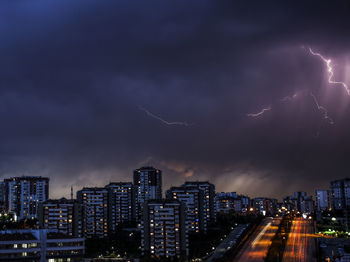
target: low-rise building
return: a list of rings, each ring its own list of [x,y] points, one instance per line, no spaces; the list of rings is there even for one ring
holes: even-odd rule
[[[83,258],[85,249],[84,242],[84,238],[74,238],[57,232],[44,229],[38,230],[10,230],[0,231],[0,261],[38,261],[42,262],[46,261],[50,262],[59,261],[65,262],[72,261],[79,261]]]

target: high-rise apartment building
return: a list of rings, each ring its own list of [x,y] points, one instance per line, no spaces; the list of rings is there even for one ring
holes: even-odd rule
[[[300,202],[300,212],[304,214],[310,214],[314,212],[314,202],[312,198],[312,196],[306,196],[302,198]]]
[[[216,216],[215,197],[215,186],[207,181],[197,181],[193,182],[187,182],[182,186],[191,188],[195,187],[200,189],[203,190],[204,194],[204,201],[203,205],[204,205],[203,211],[208,221],[208,225],[213,224],[215,224],[216,220]]]
[[[145,202],[149,200],[156,200],[162,198],[162,172],[159,170],[152,167],[142,167],[135,170],[133,176],[135,192],[135,206],[134,204],[135,211],[136,221],[140,221],[142,214],[142,209]]]
[[[186,228],[185,215],[185,211],[183,205],[180,201],[172,199],[167,199],[165,200],[151,200],[146,203],[143,209],[143,219],[141,223],[141,232],[142,240],[141,238],[142,255],[149,256],[154,259],[182,257],[188,255],[188,236]]]
[[[82,210],[82,235],[86,238],[92,238],[94,237],[103,238],[108,236],[108,188],[96,188],[84,188],[77,192],[77,198],[78,202],[81,206]]]
[[[5,211],[5,182],[0,182],[0,213],[4,211]]]
[[[328,210],[330,207],[330,194],[328,190],[317,190],[315,191],[315,195],[316,205],[317,211],[321,211]]]
[[[80,237],[82,235],[81,228],[81,210],[80,206],[76,200],[68,200],[63,198],[55,200],[48,200],[39,204],[39,209],[38,216],[39,224],[40,228],[45,229],[54,230],[60,233],[70,236]]]
[[[197,187],[172,187],[167,191],[166,195],[168,199],[174,199],[178,200],[183,203],[186,215],[186,221],[189,231],[194,232],[206,232],[208,225],[208,220],[204,208],[205,195],[203,190]]]
[[[23,176],[21,177],[15,177],[4,180],[5,184],[5,208],[7,212],[13,212],[17,215],[18,219],[31,218],[37,218],[39,203],[47,200],[49,195],[49,178],[45,177],[27,176]]]
[[[331,188],[332,208],[336,210],[342,210],[350,207],[350,179],[346,178],[348,179],[344,179],[333,181],[331,183]]]
[[[129,223],[135,220],[134,217],[134,212],[133,208],[134,200],[134,188],[132,182],[122,182],[118,183],[111,183],[106,186],[109,192],[109,202],[108,206],[109,210],[109,228],[110,232],[115,232],[117,226],[122,224]]]

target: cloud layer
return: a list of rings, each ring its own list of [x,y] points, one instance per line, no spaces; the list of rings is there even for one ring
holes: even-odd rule
[[[164,171],[164,189],[171,185],[177,185],[186,179],[208,179],[217,185],[217,190],[234,191],[255,196],[262,195],[278,197],[296,190],[312,191],[317,188],[327,188],[330,180],[348,176],[350,168],[347,163],[350,149],[349,96],[340,86],[328,84],[327,66],[308,51],[308,46],[332,59],[335,69],[334,79],[350,84],[350,51],[349,18],[350,5],[347,0],[313,4],[295,1],[291,4],[254,1],[175,1],[44,1],[5,1],[0,4],[0,117],[0,176],[27,175],[42,175],[51,177],[51,197],[69,194],[70,184],[78,189],[84,186],[103,185],[111,181],[127,181],[132,179],[132,170],[146,164],[152,164]],[[316,106],[311,91],[335,122],[331,126]],[[246,117],[250,113],[255,113],[268,106],[272,108],[257,117]],[[159,119],[152,117],[139,108],[146,109]],[[173,122],[192,125],[166,125]]]

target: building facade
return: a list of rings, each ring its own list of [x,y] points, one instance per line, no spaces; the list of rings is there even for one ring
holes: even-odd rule
[[[5,212],[5,191],[6,193],[5,188],[5,182],[0,182],[0,213]]]
[[[307,196],[303,198],[302,197],[300,204],[300,212],[303,214],[310,214],[314,212],[314,202],[311,196]]]
[[[173,199],[178,200],[184,204],[185,211],[186,215],[186,221],[189,232],[206,232],[208,225],[208,221],[205,210],[204,211],[205,205],[204,207],[205,196],[204,191],[196,187],[172,187],[167,191],[166,195],[168,199]]]
[[[216,212],[221,213],[226,213],[235,212],[239,213],[244,211],[245,212],[248,210],[249,206],[249,200],[247,203],[246,199],[247,200],[244,196],[238,195],[234,192],[230,192],[226,193],[225,192],[221,192],[221,193],[216,194],[215,201],[216,208]]]
[[[283,198],[283,205],[288,211],[299,214],[309,214],[313,212],[314,212],[314,202],[312,198],[312,196],[308,196],[306,192],[298,191],[299,192],[295,192],[292,196],[287,196]]]
[[[316,207],[317,211],[322,212],[320,211],[328,210],[330,207],[330,194],[328,190],[316,190],[315,193]]]
[[[254,198],[253,205],[255,212],[259,213],[265,216],[266,215],[274,215],[277,211],[277,199],[273,199],[269,198],[257,197],[259,198]]]
[[[17,215],[18,219],[31,218],[37,218],[39,203],[47,200],[49,196],[49,178],[45,177],[25,176],[20,177],[15,177],[4,180],[5,184],[5,208],[7,212],[13,212]]]
[[[185,184],[183,184],[183,187],[187,187],[192,188],[196,187],[197,188],[203,190],[204,196],[203,211],[208,221],[208,225],[217,223],[216,222],[216,217],[215,196],[215,186],[207,181],[197,181],[193,182],[185,182]]]
[[[78,202],[81,206],[82,212],[81,218],[82,228],[82,235],[86,238],[103,238],[108,236],[108,188],[96,188],[84,188],[77,192],[77,198]]]
[[[235,200],[236,198],[230,196],[222,195],[223,194],[219,195],[217,193],[215,200],[216,207],[216,211],[219,213],[229,213],[235,211]]]
[[[135,199],[134,209],[135,217],[138,222],[141,220],[143,206],[147,200],[155,200],[162,199],[162,172],[159,170],[152,167],[142,167],[135,170],[133,176],[135,192],[135,196],[134,201]]]
[[[38,261],[42,262],[46,261],[50,262],[59,261],[65,262],[72,261],[81,261],[84,255],[85,247],[83,238],[68,237],[65,235],[49,230],[42,229],[40,230],[12,230],[0,231],[0,261]]]
[[[63,198],[56,200],[48,200],[44,202],[40,203],[38,216],[39,224],[40,228],[45,229],[54,230],[60,233],[70,236],[82,237],[81,218],[81,207],[76,200],[68,200]]]
[[[340,180],[332,181],[331,184],[331,188],[332,208],[336,210],[343,210],[350,207],[350,179],[342,179]]]
[[[108,206],[109,210],[109,228],[110,232],[115,232],[117,226],[122,224],[129,223],[135,221],[134,210],[133,206],[134,202],[134,189],[133,184],[128,182],[124,183],[124,182],[118,183],[111,183],[105,187],[108,189],[109,198],[109,202]]]
[[[182,203],[180,201],[172,199],[167,199],[165,200],[151,200],[146,203],[143,209],[143,219],[141,223],[141,241],[142,255],[151,257],[153,260],[165,258],[178,258],[188,256],[188,236],[185,218],[185,210]]]

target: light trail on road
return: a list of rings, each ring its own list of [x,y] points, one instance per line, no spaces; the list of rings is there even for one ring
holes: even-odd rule
[[[267,253],[272,240],[278,228],[278,226],[281,220],[277,218],[266,218],[262,223],[248,239],[238,253],[231,261],[236,262],[263,262],[265,257]]]
[[[290,233],[287,241],[283,258],[283,262],[316,262],[315,255],[314,257],[315,251],[315,247],[312,221],[299,218],[293,221]]]
[[[256,244],[258,240],[259,241],[262,236],[266,231],[271,224],[271,223],[270,221],[258,235],[252,243],[253,248]]]

